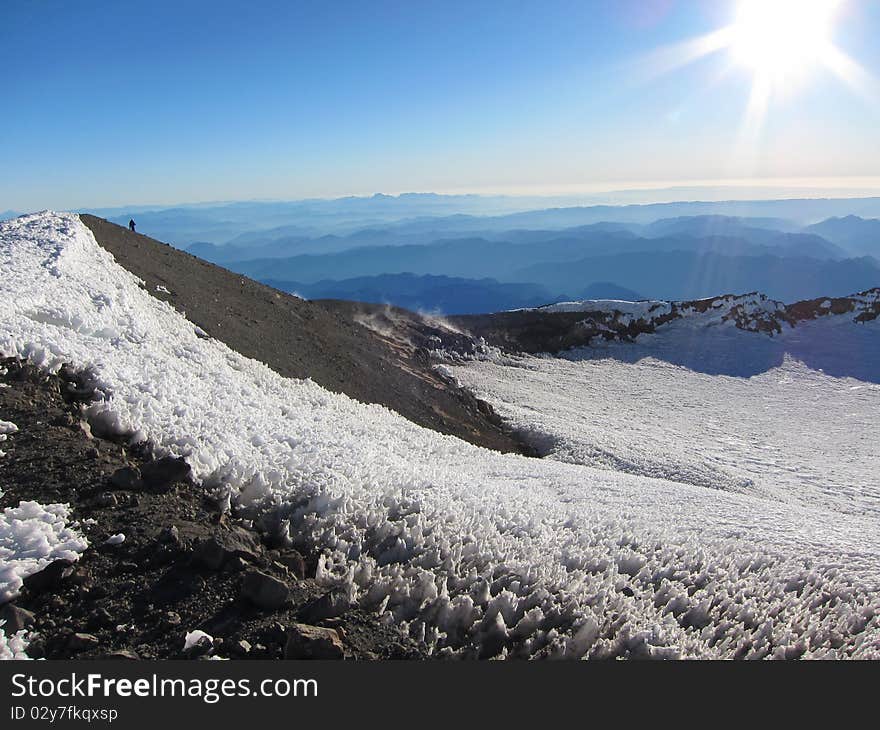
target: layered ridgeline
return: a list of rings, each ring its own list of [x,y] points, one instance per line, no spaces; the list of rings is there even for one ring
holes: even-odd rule
[[[628,220],[629,209],[551,209],[522,215],[494,217],[440,217],[386,222],[344,233],[310,234],[282,227],[239,236],[223,245],[200,242],[189,247],[190,252],[281,289],[307,297],[383,302],[408,308],[455,314],[481,313],[574,299],[621,298],[694,299],[726,291],[760,291],[787,302],[820,296],[841,296],[875,286],[880,278],[880,221],[855,217],[833,218],[810,225],[773,217],[738,217],[717,214],[683,215],[642,222]],[[666,211],[705,211],[699,204],[680,204]],[[641,221],[651,210],[656,217],[664,208],[639,208]],[[577,220],[592,221],[600,213],[609,217],[603,221],[572,225]],[[538,222],[547,228],[531,228]],[[813,216],[823,207],[815,205]]]
[[[717,349],[719,342],[713,337],[724,324],[741,330],[779,336],[773,345],[765,341],[751,341],[750,352],[760,348],[784,350],[803,359],[832,336],[826,333],[801,338],[805,324],[817,321],[834,325],[842,323],[861,324],[875,321],[880,315],[880,287],[844,297],[824,297],[787,304],[756,292],[743,295],[724,295],[689,301],[656,301],[589,300],[557,303],[540,307],[488,314],[451,317],[447,321],[484,342],[508,352],[552,353],[614,340],[633,341],[641,335],[656,334],[655,345],[674,340],[684,326],[692,334],[687,343],[675,341],[673,351],[677,348],[685,365],[694,351]],[[827,366],[858,367],[858,363],[841,351],[836,360]],[[744,352],[737,357],[729,357],[728,368],[742,367]],[[845,334],[861,333],[858,328],[843,328]],[[865,368],[876,367],[878,362],[864,362]],[[468,358],[470,347],[461,353]],[[454,343],[449,354],[455,356]]]
[[[824,505],[714,488],[570,461],[499,453],[423,427],[380,404],[368,405],[309,380],[289,377],[229,348],[222,340],[233,319],[247,323],[251,310],[224,312],[225,319],[196,324],[168,303],[172,286],[138,278],[120,265],[77,216],[46,213],[0,223],[0,352],[53,372],[66,365],[88,371],[95,399],[82,410],[95,433],[110,433],[133,443],[150,440],[159,451],[185,458],[195,479],[227,498],[231,511],[251,517],[277,538],[321,551],[314,578],[383,621],[397,624],[437,655],[533,657],[878,657],[880,636],[880,531],[876,515],[828,511]],[[53,554],[82,550],[75,526],[65,525],[63,507],[43,504],[28,515],[4,510],[0,530],[4,561],[15,569],[3,576],[5,597],[15,594],[20,578],[39,569]],[[379,308],[358,310],[364,341],[382,335],[384,347],[428,324],[412,315]],[[449,323],[435,323],[434,351],[472,338]],[[48,511],[56,524],[35,554],[29,536]],[[738,330],[734,317],[718,327],[775,342],[768,334]],[[236,278],[241,303],[253,283]],[[877,327],[851,318],[840,327]],[[23,631],[14,637],[17,652],[28,637]],[[299,357],[319,357],[305,346]]]

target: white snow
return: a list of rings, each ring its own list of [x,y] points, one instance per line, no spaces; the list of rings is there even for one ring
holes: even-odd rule
[[[581,353],[568,353],[566,358],[510,358],[498,363],[481,363],[454,369],[459,381],[492,404],[510,425],[524,433],[541,452],[559,460],[757,496],[880,520],[880,455],[875,432],[880,406],[880,385],[826,375],[786,356],[781,365],[749,377],[704,373],[648,356],[633,363],[608,356],[608,348],[596,347],[595,358],[576,359]],[[743,352],[759,335],[739,332]],[[879,342],[880,328],[871,326]]]
[[[8,434],[16,433],[18,431],[18,427],[13,423],[6,421],[0,420],[0,442],[6,441],[8,438]],[[0,449],[0,457],[6,456],[6,452]],[[4,491],[0,488],[0,495],[1,497]]]
[[[634,302],[619,300],[579,300],[581,301],[563,302],[537,308],[537,311],[548,312],[597,312],[617,315],[621,321],[629,322],[641,319],[646,321],[670,312],[672,307],[667,301],[645,300]]]
[[[185,634],[184,647],[184,651],[203,643],[212,644],[214,640],[212,636],[201,630],[196,629]]]
[[[9,507],[0,512],[0,605],[15,597],[20,589],[24,578],[43,569],[47,564],[57,559],[76,560],[87,545],[87,540],[69,524],[69,506],[65,504],[42,505],[32,501],[22,501],[18,507]]]
[[[0,353],[24,357],[50,370],[66,362],[93,369],[103,400],[90,408],[91,425],[154,440],[161,448],[187,458],[199,479],[231,489],[232,503],[255,514],[280,511],[292,539],[323,547],[317,578],[346,587],[364,607],[409,630],[436,651],[487,656],[656,657],[803,656],[880,657],[880,534],[874,519],[829,513],[813,504],[793,503],[576,464],[497,454],[418,427],[386,409],[363,405],[304,381],[289,380],[213,341],[199,338],[183,316],[150,295],[102,249],[75,216],[46,213],[0,223]]]
[[[669,320],[694,319],[703,327],[721,325],[729,322],[747,330],[758,331],[765,325],[771,325],[771,330],[776,331],[789,326],[783,317],[786,305],[757,292],[743,295],[726,295],[685,302],[671,302],[652,300],[644,300],[633,302],[618,300],[588,300],[558,303],[530,310],[550,313],[565,312],[580,312],[584,314],[583,323],[603,331],[614,332],[638,322],[651,327],[667,326]]]
[[[30,659],[26,652],[29,641],[27,637],[28,633],[27,630],[21,630],[8,636],[5,631],[5,621],[0,620],[0,661],[9,660],[25,660]]]
[[[113,535],[105,540],[103,544],[109,546],[116,546],[122,544],[125,540],[125,536],[123,533],[119,533]]]

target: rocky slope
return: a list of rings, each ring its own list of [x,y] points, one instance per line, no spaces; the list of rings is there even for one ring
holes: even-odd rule
[[[209,336],[218,339],[243,355],[262,361],[284,377],[309,378],[330,391],[344,393],[361,402],[383,404],[417,424],[499,451],[529,453],[529,449],[492,417],[491,408],[463,391],[450,390],[425,360],[419,346],[395,330],[369,326],[374,307],[338,306],[333,302],[311,302],[279,291],[97,217],[82,214],[81,220],[90,228],[98,243],[112,254],[117,262],[144,281],[146,289],[156,298],[169,302]],[[426,328],[444,329],[440,323]]]
[[[23,502],[70,503],[74,524],[91,542],[75,563],[58,559],[25,579],[20,594],[0,607],[0,619],[7,637],[25,628],[30,639],[27,652],[31,658],[304,658],[411,658],[423,656],[423,649],[395,629],[349,603],[347,596],[320,589],[314,580],[316,555],[304,555],[258,531],[250,522],[223,517],[213,496],[191,480],[188,467],[181,459],[154,459],[148,443],[134,447],[93,435],[81,415],[80,405],[92,398],[87,382],[67,369],[51,376],[17,360],[0,360],[0,413],[19,427],[3,444],[6,453],[0,460],[0,509],[14,507]]]

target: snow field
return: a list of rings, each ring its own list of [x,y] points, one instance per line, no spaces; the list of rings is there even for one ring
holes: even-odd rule
[[[87,541],[73,526],[69,525],[69,506],[64,504],[43,505],[32,501],[22,501],[17,508],[8,507],[0,512],[0,605],[15,597],[20,589],[24,578],[41,570],[52,561],[59,559],[76,560],[81,552],[87,547]]]
[[[617,360],[608,348],[594,348],[592,358],[572,351],[561,358],[510,358],[453,368],[455,378],[494,406],[501,416],[547,455],[558,460],[756,496],[880,520],[880,450],[876,448],[875,429],[880,406],[880,385],[826,375],[786,357],[781,365],[750,377],[703,373],[647,356],[635,362]],[[742,352],[752,338],[766,336],[736,331]]]
[[[317,578],[348,592],[364,607],[422,637],[435,652],[467,656],[666,657],[880,657],[880,599],[877,594],[880,547],[875,523],[851,517],[836,526],[817,508],[574,464],[497,454],[418,427],[382,407],[362,405],[310,382],[289,380],[211,340],[201,339],[186,318],[142,289],[137,279],[117,265],[75,216],[46,213],[0,223],[0,353],[24,357],[51,371],[65,362],[91,369],[104,399],[88,409],[92,426],[152,440],[167,452],[187,457],[197,477],[226,490],[237,508],[279,523],[293,541],[324,549]]]

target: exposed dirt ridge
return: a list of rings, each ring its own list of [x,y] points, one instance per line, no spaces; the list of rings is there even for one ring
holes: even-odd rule
[[[361,402],[382,404],[418,424],[498,451],[531,454],[532,450],[502,423],[490,406],[462,389],[450,388],[433,367],[422,344],[434,331],[447,333],[442,324],[412,315],[426,331],[413,342],[402,327],[383,328],[372,316],[377,308],[333,302],[311,302],[279,291],[100,218],[84,214],[79,217],[93,232],[98,243],[112,254],[118,263],[141,279],[151,295],[172,305],[206,333],[244,355],[261,361],[285,377],[309,378],[331,391],[346,394]]]

